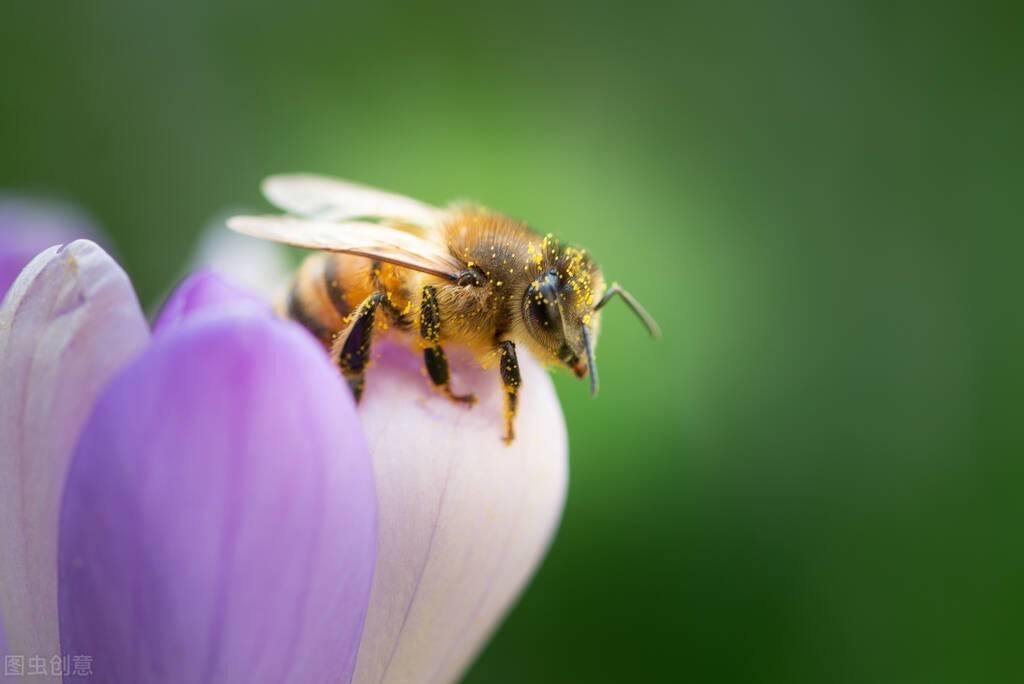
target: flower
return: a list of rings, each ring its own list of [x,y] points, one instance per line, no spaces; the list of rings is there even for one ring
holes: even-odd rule
[[[259,681],[452,682],[467,668],[539,565],[561,517],[569,469],[565,425],[551,381],[533,358],[521,353],[522,386],[518,439],[508,448],[500,441],[502,391],[494,369],[480,369],[456,348],[450,351],[454,384],[481,399],[472,410],[452,404],[423,381],[420,356],[392,340],[379,341],[358,410],[320,346],[297,325],[272,318],[265,304],[209,271],[190,276],[170,297],[149,333],[128,279],[112,259],[92,243],[80,241],[42,253],[25,268],[0,310],[0,386],[13,389],[0,396],[0,619],[12,653],[89,654],[98,681],[121,682]],[[224,263],[223,255],[205,255],[208,263]]]
[[[51,248],[33,260],[17,280],[0,311],[0,385],[13,389],[0,399],[4,521],[2,578],[4,619],[12,653],[88,655],[98,682],[282,681],[335,682],[350,679],[368,601],[376,540],[376,506],[370,460],[346,389],[314,341],[294,326],[277,320],[212,275],[200,275],[187,282],[170,300],[151,342],[126,276],[95,244],[80,240],[64,248]]]

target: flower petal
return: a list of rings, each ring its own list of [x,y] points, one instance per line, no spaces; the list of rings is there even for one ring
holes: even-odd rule
[[[119,368],[138,352],[148,340],[148,329],[129,280],[119,266],[97,245],[81,239],[63,248],[52,247],[35,258],[18,277],[0,308],[0,460],[0,602],[11,652],[49,657],[59,652],[56,587],[57,528],[60,497],[75,441],[99,392]]]
[[[372,468],[350,396],[320,348],[297,326],[260,315],[236,312],[220,317],[198,316],[156,338],[150,348],[111,383],[83,431],[66,486],[60,529],[60,612],[63,653],[91,654],[97,681],[140,683],[245,682],[346,682],[351,674],[366,611],[374,562],[376,510]]]
[[[453,385],[458,392],[473,391],[480,401],[474,408],[459,407],[430,389],[420,371],[420,357],[385,342],[381,359],[369,372],[360,411],[373,457],[378,486],[380,539],[374,586],[354,682],[455,682],[496,627],[535,570],[554,535],[563,508],[568,474],[567,440],[563,416],[551,381],[544,370],[524,351],[519,353],[523,378],[516,439],[510,447],[503,444],[502,392],[496,369],[481,370],[465,357],[452,354]]]
[[[181,324],[195,314],[212,312],[218,315],[228,310],[244,312],[246,311],[271,316],[272,312],[268,305],[258,297],[242,289],[210,270],[202,270],[187,277],[170,296],[162,308],[154,325],[154,334],[160,334],[166,330]]]
[[[57,202],[0,197],[0,300],[9,288],[25,265],[29,263],[38,253],[51,246],[67,243],[77,238],[94,238],[98,233],[89,221],[75,209]]]
[[[6,637],[6,634],[3,623],[3,617],[1,612],[0,615],[0,657],[9,654],[9,649]]]

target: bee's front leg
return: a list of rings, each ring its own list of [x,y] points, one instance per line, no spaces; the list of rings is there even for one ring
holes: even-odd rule
[[[514,439],[514,425],[518,401],[518,390],[521,384],[521,376],[514,341],[501,341],[497,344],[500,357],[500,372],[505,391],[505,432],[504,441],[509,445]]]
[[[350,387],[357,402],[360,398],[364,387],[366,367],[369,359],[375,315],[378,307],[387,297],[382,293],[374,293],[365,299],[360,305],[346,329],[337,337],[331,349],[332,358],[341,370]]]
[[[450,373],[446,356],[439,342],[440,336],[440,312],[434,287],[428,285],[423,287],[420,309],[420,335],[429,345],[424,351],[425,364],[429,377],[435,385],[442,389],[446,396],[455,401],[470,404],[475,403],[476,399],[472,394],[458,395],[453,392],[450,386]]]

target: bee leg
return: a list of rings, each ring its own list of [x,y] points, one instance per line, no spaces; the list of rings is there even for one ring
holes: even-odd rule
[[[345,330],[336,340],[332,349],[332,357],[347,381],[357,402],[361,397],[364,386],[365,372],[369,358],[374,321],[377,308],[387,297],[382,293],[374,293],[365,299],[356,312],[354,317]]]
[[[521,384],[521,376],[514,341],[502,341],[497,344],[500,355],[500,371],[505,391],[505,431],[504,440],[508,445],[515,439],[514,424],[518,402],[518,390]]]
[[[430,345],[424,351],[424,360],[429,377],[435,385],[442,389],[446,396],[454,401],[470,404],[475,403],[476,399],[472,394],[462,395],[455,395],[450,386],[450,378],[448,362],[444,351],[439,342],[440,336],[440,312],[434,287],[428,285],[423,288],[420,309],[420,335]]]

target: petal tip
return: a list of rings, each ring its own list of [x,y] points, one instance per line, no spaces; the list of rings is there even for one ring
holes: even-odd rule
[[[196,315],[219,314],[230,311],[245,311],[267,317],[273,316],[270,307],[260,298],[209,268],[202,268],[186,277],[167,299],[157,315],[154,325],[154,334],[160,334],[183,323]]]

